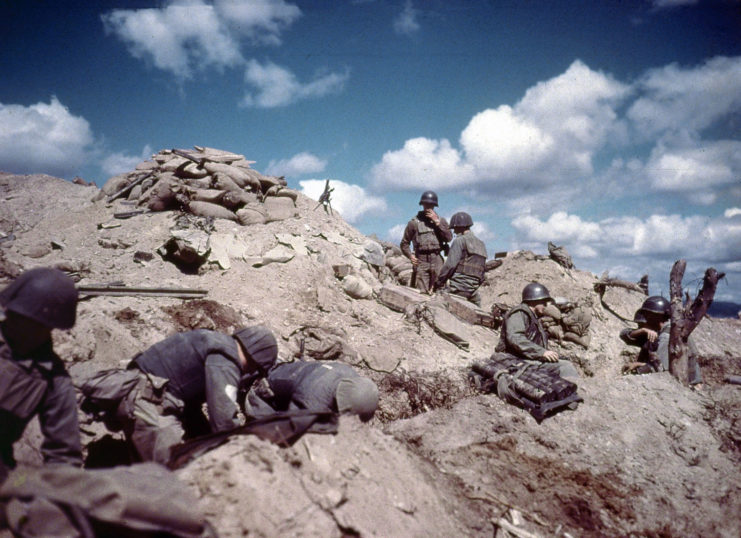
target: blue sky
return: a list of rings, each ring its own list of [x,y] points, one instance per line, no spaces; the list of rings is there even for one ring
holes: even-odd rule
[[[335,187],[333,205],[362,232],[398,242],[405,223],[416,212],[420,192],[429,188],[439,192],[442,216],[468,210],[490,252],[527,248],[545,254],[548,240],[569,248],[578,268],[633,280],[648,272],[654,293],[668,293],[668,274],[675,259],[689,260],[685,281],[692,293],[707,266],[727,273],[716,298],[741,302],[741,8],[738,1],[667,0],[601,1],[499,1],[377,0],[293,2],[287,0],[116,2],[6,0],[0,4],[0,170],[18,173],[46,173],[70,179],[77,175],[100,184],[164,148],[204,145],[244,154],[263,173],[285,175],[290,185],[316,198],[328,177]]]

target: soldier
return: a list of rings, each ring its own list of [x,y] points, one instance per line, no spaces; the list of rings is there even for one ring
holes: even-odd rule
[[[147,349],[133,359],[126,370],[110,370],[91,377],[82,387],[82,392],[93,401],[120,401],[116,411],[129,440],[142,460],[168,463],[170,447],[180,442],[184,436],[191,437],[238,427],[238,397],[240,392],[245,393],[255,380],[267,374],[277,359],[277,343],[271,331],[262,325],[240,329],[231,336],[203,328],[173,335]],[[208,421],[202,414],[202,404],[207,403]]]
[[[341,414],[355,414],[364,422],[372,419],[378,404],[378,389],[373,381],[360,375],[349,365],[335,361],[296,361],[289,363],[282,363],[274,367],[267,376],[267,381],[273,395],[267,401],[255,398],[255,393],[250,393],[250,401],[255,416],[260,416],[278,411],[287,411],[301,409],[324,412],[329,411]]]
[[[669,343],[671,326],[670,315],[670,302],[662,296],[652,296],[647,298],[635,313],[634,320],[638,325],[637,329],[625,328],[620,333],[620,338],[628,345],[640,347],[640,351],[636,361],[626,365],[625,373],[650,373],[669,370]],[[697,361],[697,351],[693,341],[688,339],[689,354],[688,367],[690,377],[689,384],[697,389],[703,381]]]
[[[471,229],[473,222],[471,216],[465,212],[458,212],[452,216],[450,224],[456,234],[456,238],[451,245],[449,253],[434,284],[433,291],[439,290],[448,282],[446,290],[467,299],[477,305],[481,306],[481,300],[478,289],[483,281],[484,277],[487,254],[484,243],[475,236]]]
[[[12,444],[21,437],[26,426],[34,415],[38,414],[43,438],[41,452],[45,463],[59,463],[82,467],[82,456],[77,413],[76,397],[71,379],[62,361],[53,350],[51,337],[52,329],[70,329],[75,324],[78,293],[73,281],[60,270],[49,268],[36,268],[23,273],[0,293],[0,482],[4,479],[7,471],[15,466]]]
[[[408,222],[400,246],[402,253],[412,261],[413,269],[411,287],[415,287],[423,292],[428,293],[432,291],[432,287],[443,263],[441,252],[446,251],[448,242],[452,240],[452,234],[445,219],[437,215],[434,208],[438,206],[438,198],[436,193],[432,191],[427,191],[422,194],[419,204],[424,208],[415,217]],[[410,242],[414,247],[414,254],[410,249]]]
[[[537,364],[542,363],[552,363],[562,377],[578,377],[578,373],[571,362],[560,358],[556,352],[547,349],[548,341],[548,334],[538,319],[544,315],[546,306],[552,299],[547,288],[536,282],[531,282],[523,288],[521,304],[510,309],[504,316],[499,341],[496,348],[496,352],[506,352],[526,361]]]

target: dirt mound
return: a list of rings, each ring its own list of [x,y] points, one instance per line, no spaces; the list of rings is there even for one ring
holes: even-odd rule
[[[693,334],[707,378],[704,392],[696,393],[679,385],[667,374],[621,377],[621,366],[635,354],[616,337],[644,296],[640,292],[616,287],[597,293],[598,277],[530,252],[511,253],[488,271],[482,292],[483,312],[519,303],[522,286],[535,279],[588,319],[588,344],[556,338],[553,348],[576,363],[585,376],[578,386],[585,403],[537,424],[527,413],[490,395],[475,394],[465,376],[472,363],[490,355],[499,337],[498,331],[470,320],[483,318],[479,311],[462,321],[440,295],[409,316],[377,301],[384,287],[403,283],[409,272],[396,247],[365,236],[300,193],[284,220],[243,224],[216,217],[205,226],[176,210],[115,218],[115,214],[131,212],[132,205],[118,198],[108,205],[96,189],[45,176],[0,175],[0,232],[11,239],[0,242],[0,280],[6,281],[20,270],[40,265],[62,267],[84,287],[119,282],[130,287],[205,289],[207,296],[187,301],[173,296],[93,296],[80,303],[76,328],[54,334],[55,345],[75,380],[103,368],[123,366],[137,353],[174,332],[203,327],[229,332],[242,325],[265,322],[277,335],[281,359],[341,360],[354,365],[380,384],[381,402],[377,418],[367,425],[343,419],[338,436],[305,435],[293,448],[282,449],[250,437],[236,438],[179,471],[223,536],[298,534],[312,536],[376,535],[491,536],[493,523],[514,506],[524,514],[523,528],[551,535],[738,535],[741,530],[739,453],[741,388],[722,383],[727,374],[740,374],[741,321],[704,319]],[[92,465],[103,465],[120,446],[120,437],[85,423],[82,429]],[[204,259],[188,274],[162,255],[162,247],[174,237],[180,249],[200,249]],[[15,452],[21,461],[38,461],[38,428],[33,426]],[[443,328],[466,340],[467,347],[456,344]]]

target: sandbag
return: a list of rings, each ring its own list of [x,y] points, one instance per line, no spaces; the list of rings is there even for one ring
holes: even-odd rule
[[[188,203],[188,210],[194,215],[207,217],[220,218],[239,222],[239,219],[235,213],[220,205],[212,203],[199,201],[192,201]]]
[[[226,192],[215,189],[193,189],[187,191],[188,197],[193,201],[199,201],[217,204],[221,204],[223,198]]]
[[[246,206],[236,212],[237,218],[241,225],[245,226],[253,224],[262,224],[266,222],[267,218],[265,212],[261,208],[254,206]]]
[[[369,299],[372,295],[373,291],[370,285],[361,278],[355,275],[347,275],[342,282],[342,289],[351,297],[358,299]]]
[[[241,188],[249,187],[253,190],[260,191],[261,189],[259,180],[255,180],[241,169],[227,164],[209,162],[205,162],[203,166],[210,174],[229,177],[233,182]]]
[[[279,221],[297,216],[297,211],[292,201],[288,198],[274,197],[267,197],[263,205],[266,215],[266,222]]]
[[[242,192],[243,190],[232,178],[224,174],[215,174],[213,180],[213,187],[220,190]]]

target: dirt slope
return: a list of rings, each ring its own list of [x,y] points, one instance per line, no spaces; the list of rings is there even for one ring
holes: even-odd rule
[[[124,365],[134,354],[177,330],[205,327],[228,331],[246,323],[266,323],[278,335],[281,359],[295,356],[302,336],[309,350],[354,364],[378,382],[383,392],[380,413],[369,425],[343,419],[338,436],[309,435],[288,450],[251,438],[236,438],[181,470],[178,475],[198,494],[203,507],[223,536],[259,535],[362,536],[491,536],[492,523],[512,506],[525,513],[524,528],[548,535],[671,535],[738,536],[741,532],[741,388],[722,383],[726,373],[741,374],[741,321],[705,319],[695,332],[707,382],[704,393],[688,391],[666,374],[622,378],[620,368],[631,353],[616,336],[628,323],[616,315],[629,316],[643,298],[635,292],[612,289],[602,302],[594,290],[595,274],[564,268],[531,252],[514,253],[488,275],[482,293],[484,310],[494,303],[517,304],[522,286],[532,279],[546,284],[553,294],[588,307],[592,315],[589,350],[567,342],[556,350],[578,358],[585,377],[578,390],[586,401],[575,411],[564,412],[538,425],[529,415],[491,395],[474,395],[464,376],[472,362],[490,355],[499,332],[480,326],[467,326],[468,353],[439,336],[426,323],[416,324],[373,299],[351,299],[331,266],[344,263],[377,292],[392,279],[391,273],[360,260],[367,237],[300,194],[297,201],[298,218],[248,226],[217,219],[210,237],[230,240],[233,247],[229,270],[209,263],[198,274],[185,274],[155,253],[167,240],[178,215],[172,212],[153,213],[124,220],[113,219],[113,213],[133,209],[122,203],[91,202],[98,190],[49,177],[0,175],[0,233],[16,235],[14,240],[0,243],[0,278],[6,281],[21,269],[55,264],[75,274],[82,285],[121,281],[130,286],[188,287],[209,290],[206,298],[192,302],[173,298],[97,297],[80,302],[76,328],[53,336],[75,379],[102,368]],[[17,451],[21,459],[35,462],[38,433],[32,428]],[[93,425],[83,426],[92,455],[99,456],[101,431]],[[276,246],[294,255],[290,262],[257,263]],[[154,255],[151,261],[137,262],[137,251]]]

